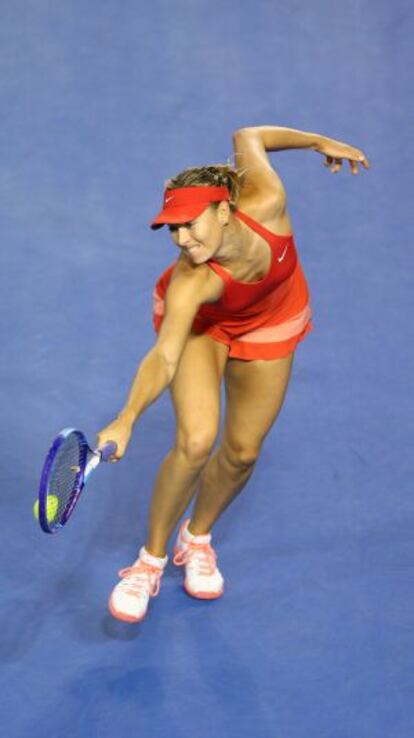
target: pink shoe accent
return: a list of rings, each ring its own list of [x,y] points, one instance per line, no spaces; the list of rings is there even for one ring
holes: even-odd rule
[[[212,575],[216,568],[216,555],[210,544],[202,544],[189,542],[186,549],[180,551],[174,556],[173,563],[178,566],[186,564],[191,557],[192,551],[203,552],[205,555],[205,559],[200,562],[200,575]]]
[[[187,518],[182,524],[179,529],[176,543],[173,549],[174,556],[184,549],[182,548],[187,546],[191,539],[189,540],[186,535],[188,531],[188,526],[190,522],[190,518]],[[198,535],[196,536],[198,545],[200,543],[204,544],[211,542],[211,535],[209,532],[208,534]]]
[[[224,593],[224,586],[218,593],[204,592],[199,591],[195,592],[191,591],[189,587],[184,583],[184,588],[187,593],[192,597],[198,599],[212,600],[220,598]]]
[[[191,559],[194,553],[203,554],[204,558],[198,560],[201,576],[210,576],[214,574],[216,570],[216,563],[217,557],[215,552],[209,543],[204,543],[188,542],[185,549],[178,550],[174,555],[173,562],[175,565],[180,566],[187,564]],[[224,587],[217,591],[213,592],[193,591],[185,580],[184,589],[189,595],[198,599],[215,599],[221,597],[224,591]]]
[[[150,597],[155,597],[159,594],[160,588],[160,580],[164,570],[149,564],[139,559],[137,564],[133,566],[124,568],[119,571],[119,576],[123,579],[132,574],[148,574],[148,589]],[[108,609],[114,617],[122,621],[131,623],[134,622],[141,622],[144,618],[146,613],[138,618],[118,610],[116,608],[113,602],[113,593],[108,602]],[[133,596],[144,586],[142,582],[136,583],[132,583],[124,589],[124,592]],[[155,581],[151,584],[151,578],[152,574],[156,577]]]

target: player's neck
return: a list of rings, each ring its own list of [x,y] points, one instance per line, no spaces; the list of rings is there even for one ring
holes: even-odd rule
[[[214,260],[226,267],[226,268],[233,267],[239,264],[248,262],[253,256],[253,243],[250,235],[236,217],[231,215],[228,225],[224,228],[222,244],[214,255]]]

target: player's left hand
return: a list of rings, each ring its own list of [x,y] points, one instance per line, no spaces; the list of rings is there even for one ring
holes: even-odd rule
[[[341,142],[330,139],[323,139],[315,148],[320,153],[326,157],[324,166],[329,167],[332,173],[336,173],[341,169],[344,159],[348,160],[350,165],[351,170],[354,175],[358,175],[358,164],[364,165],[365,169],[369,169],[370,165],[364,153],[358,149]]]

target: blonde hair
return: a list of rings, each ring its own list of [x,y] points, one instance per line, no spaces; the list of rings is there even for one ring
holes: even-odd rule
[[[165,185],[166,189],[171,190],[176,188],[196,186],[226,186],[230,193],[230,199],[229,203],[231,210],[235,209],[243,182],[243,173],[232,167],[229,163],[197,167],[186,168],[167,181]],[[218,207],[218,203],[211,203],[211,205]]]

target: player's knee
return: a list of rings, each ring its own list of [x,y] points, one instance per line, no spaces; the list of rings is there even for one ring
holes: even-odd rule
[[[190,433],[182,433],[177,436],[176,444],[176,448],[185,456],[189,463],[196,466],[203,466],[208,459],[215,442],[216,436],[216,431],[197,430]]]
[[[260,453],[260,448],[261,447],[235,439],[231,442],[227,442],[225,445],[225,453],[228,460],[233,466],[239,469],[244,470],[251,468],[256,462]]]

